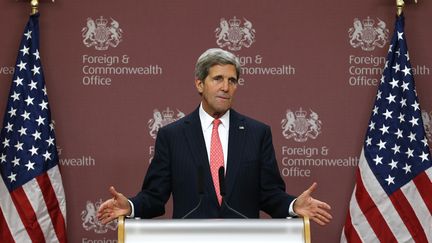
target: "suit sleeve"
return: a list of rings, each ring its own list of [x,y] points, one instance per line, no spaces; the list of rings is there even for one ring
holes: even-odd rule
[[[272,136],[270,128],[266,126],[265,132],[263,137],[260,154],[261,154],[261,177],[260,184],[261,188],[260,195],[260,208],[274,218],[283,218],[289,216],[289,205],[295,198],[285,192],[285,184],[280,174],[272,141]]]
[[[155,144],[155,152],[154,157],[149,167],[143,183],[141,191],[134,197],[129,199],[134,204],[135,212],[135,217],[148,218],[152,218],[165,214],[165,205],[171,193],[171,177],[169,144],[169,140],[165,130],[161,128],[158,133]]]

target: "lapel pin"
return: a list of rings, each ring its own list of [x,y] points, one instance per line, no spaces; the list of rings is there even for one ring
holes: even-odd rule
[[[239,130],[244,130],[244,126],[239,126]]]

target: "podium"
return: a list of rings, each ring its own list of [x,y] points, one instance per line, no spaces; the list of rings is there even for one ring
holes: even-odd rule
[[[153,243],[165,243],[174,242],[179,243],[183,242],[192,243],[222,243],[240,242],[251,243],[255,242],[278,243],[311,243],[309,218],[267,219],[132,219],[121,217],[118,220],[118,243],[134,243],[138,242]]]

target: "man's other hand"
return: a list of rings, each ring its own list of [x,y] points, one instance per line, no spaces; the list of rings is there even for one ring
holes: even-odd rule
[[[307,216],[312,220],[320,225],[325,225],[329,223],[332,218],[331,214],[327,211],[331,210],[331,206],[326,203],[313,198],[311,195],[317,187],[317,183],[313,183],[310,188],[303,192],[297,199],[294,204],[294,209],[293,207],[295,213],[301,216]]]
[[[129,203],[126,197],[122,194],[116,191],[114,187],[112,186],[108,189],[112,196],[112,198],[107,200],[103,203],[101,205],[98,210],[97,215],[98,220],[102,222],[100,223],[106,224],[119,217],[120,216],[126,216],[131,214],[131,208]]]

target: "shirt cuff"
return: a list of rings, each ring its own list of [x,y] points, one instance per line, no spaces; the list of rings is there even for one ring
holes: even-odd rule
[[[292,217],[297,217],[298,215],[298,214],[294,212],[294,204],[297,199],[297,198],[295,199],[290,203],[289,208],[289,215]]]
[[[126,216],[128,218],[134,218],[134,206],[132,202],[128,199],[128,201],[131,207],[131,214]],[[290,208],[291,210],[291,207]]]

